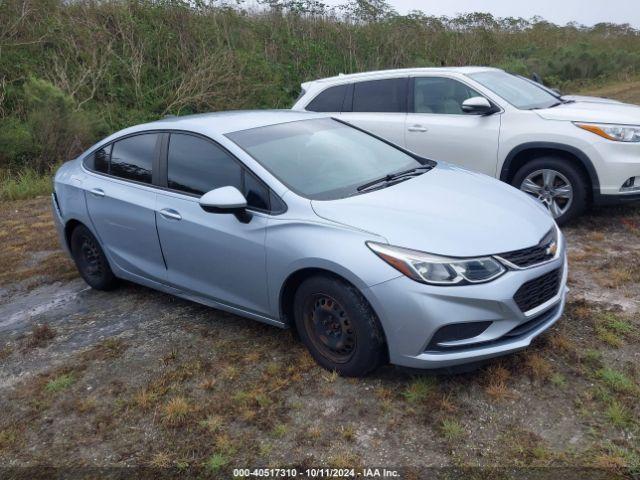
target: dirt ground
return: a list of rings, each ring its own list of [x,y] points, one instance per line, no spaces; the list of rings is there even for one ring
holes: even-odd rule
[[[48,197],[0,205],[0,461],[5,473],[21,474],[9,467],[106,468],[100,474],[130,472],[126,467],[143,468],[153,476],[193,474],[230,479],[232,468],[275,467],[397,467],[405,478],[468,478],[622,478],[640,470],[640,205],[597,209],[564,230],[569,244],[571,297],[564,317],[525,352],[492,361],[480,370],[462,375],[419,374],[388,366],[365,379],[343,379],[318,367],[291,333],[127,283],[114,292],[91,291],[77,275],[72,264],[59,249],[50,216]]]

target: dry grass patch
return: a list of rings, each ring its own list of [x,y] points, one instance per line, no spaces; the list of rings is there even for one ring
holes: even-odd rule
[[[24,349],[39,348],[44,346],[56,336],[56,332],[54,328],[51,327],[47,324],[40,324],[33,327],[30,335],[26,339],[24,343]]]
[[[525,355],[525,365],[528,372],[534,379],[541,381],[545,381],[549,379],[553,372],[553,368],[548,360],[538,353],[530,353]]]
[[[185,424],[193,410],[192,406],[189,403],[184,397],[174,397],[165,404],[163,408],[163,421],[170,426],[179,426]]]

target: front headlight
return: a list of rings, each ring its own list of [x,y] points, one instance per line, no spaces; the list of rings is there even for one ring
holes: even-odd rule
[[[609,140],[623,142],[640,142],[640,126],[621,125],[609,124],[577,123],[573,123],[578,127],[596,134]]]
[[[437,285],[458,285],[482,283],[490,281],[502,275],[506,270],[499,262],[491,257],[467,258],[457,258],[443,257],[422,252],[373,242],[366,242],[367,246],[382,259],[408,277],[419,282]]]

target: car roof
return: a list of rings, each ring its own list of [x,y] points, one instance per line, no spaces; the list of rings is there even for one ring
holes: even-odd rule
[[[253,110],[216,112],[182,116],[172,116],[156,121],[130,127],[111,136],[120,136],[143,131],[156,130],[183,130],[198,133],[215,138],[228,133],[265,126],[315,118],[327,117],[327,114],[286,110]]]
[[[378,77],[390,77],[402,75],[409,75],[431,73],[450,73],[469,74],[487,71],[500,71],[500,69],[489,67],[469,66],[463,67],[433,67],[415,68],[393,69],[372,71],[349,74],[340,74],[336,76],[324,78],[302,83],[302,87],[306,89],[311,86],[317,84],[322,84],[339,83],[355,81]]]

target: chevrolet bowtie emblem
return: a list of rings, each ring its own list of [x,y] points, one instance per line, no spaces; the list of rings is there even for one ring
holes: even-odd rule
[[[555,256],[557,252],[558,246],[557,247],[557,242],[554,241],[547,246],[546,252],[548,255]]]

